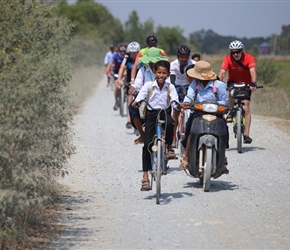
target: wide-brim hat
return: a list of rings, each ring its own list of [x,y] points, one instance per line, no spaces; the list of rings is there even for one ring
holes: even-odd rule
[[[144,64],[155,63],[158,61],[163,60],[168,60],[168,58],[167,56],[163,56],[161,50],[155,47],[150,47],[152,48],[148,48],[148,51],[147,49],[146,54],[139,58],[139,62],[140,62]]]
[[[199,61],[195,64],[194,68],[188,70],[187,73],[190,77],[200,80],[213,80],[217,79],[217,77],[216,73],[212,70],[211,65],[211,64],[205,61]]]

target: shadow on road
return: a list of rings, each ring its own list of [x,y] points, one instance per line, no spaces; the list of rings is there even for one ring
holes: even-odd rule
[[[52,243],[49,244],[49,249],[69,249],[73,246],[85,241],[92,236],[92,232],[90,228],[86,227],[87,221],[97,220],[97,218],[90,213],[84,214],[80,212],[83,211],[79,208],[82,206],[89,206],[92,201],[88,198],[84,198],[84,195],[77,193],[73,193],[71,194],[62,196],[62,202],[60,206],[60,210],[59,223],[62,229]]]
[[[186,196],[193,196],[193,194],[189,192],[177,192],[175,193],[161,193],[160,205],[161,204],[166,204],[170,203],[173,199],[177,199],[182,198]],[[151,200],[156,199],[156,194],[152,194],[144,198],[144,199]]]
[[[247,146],[242,148],[242,153],[253,151],[257,151],[266,150],[266,148],[260,147],[255,147]],[[237,151],[237,148],[235,147],[231,148],[230,148],[225,151]]]
[[[210,193],[211,192],[217,192],[227,190],[233,190],[238,189],[238,186],[230,182],[218,180],[211,179]],[[188,182],[186,186],[183,187],[186,188],[193,188],[202,189],[204,185],[200,184],[199,180],[195,182]]]

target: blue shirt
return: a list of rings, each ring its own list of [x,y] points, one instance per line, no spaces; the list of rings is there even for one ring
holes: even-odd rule
[[[113,65],[113,70],[115,74],[118,74],[118,72],[122,63],[124,56],[123,56],[119,53],[115,53],[113,56],[112,60],[114,67]]]
[[[228,105],[228,97],[226,88],[226,84],[224,82],[217,80],[213,80],[209,81],[207,85],[204,87],[202,83],[201,84],[198,80],[194,80],[190,85],[188,89],[187,94],[184,99],[184,102],[193,102],[195,95],[196,86],[198,85],[197,89],[198,89],[197,95],[196,98],[196,102],[202,102],[208,100],[216,101],[221,105]],[[217,99],[214,92],[214,83],[215,81],[215,86],[217,93],[218,101]]]

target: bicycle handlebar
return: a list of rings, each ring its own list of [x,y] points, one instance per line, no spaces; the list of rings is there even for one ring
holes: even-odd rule
[[[232,86],[231,87],[227,87],[226,90],[228,91],[234,88],[238,88],[239,87],[235,87],[234,84],[242,84],[245,82],[235,83],[237,82],[232,82]],[[263,88],[263,85],[256,85],[255,87],[256,89]],[[250,85],[245,85],[244,87],[248,89],[250,89]]]
[[[148,107],[152,110],[159,110],[161,109],[156,109],[152,107],[146,99],[142,100],[137,103],[137,105],[139,108],[141,104],[143,102],[145,102]],[[174,100],[170,102],[166,108],[163,108],[163,110],[164,110],[168,109],[174,102],[178,107],[180,104],[180,103]]]

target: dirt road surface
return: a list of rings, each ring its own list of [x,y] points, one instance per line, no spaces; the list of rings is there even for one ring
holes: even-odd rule
[[[133,145],[133,141],[136,137],[131,129],[125,129],[126,117],[120,117],[119,112],[113,110],[113,92],[106,85],[105,77],[99,84],[93,96],[86,102],[82,111],[75,119],[75,133],[74,142],[77,148],[69,163],[69,175],[60,181],[70,189],[65,195],[65,211],[59,220],[66,228],[50,246],[51,249],[185,249],[290,249],[290,137],[273,126],[269,118],[253,116],[251,135],[254,143],[245,146],[242,154],[237,153],[235,141],[230,124],[230,148],[227,152],[230,173],[212,181],[211,192],[204,192],[197,179],[191,178],[178,168],[179,160],[170,161],[168,174],[162,177],[162,196],[160,205],[155,204],[155,189],[148,192],[140,192],[142,175],[141,168],[141,157],[142,145]]]

